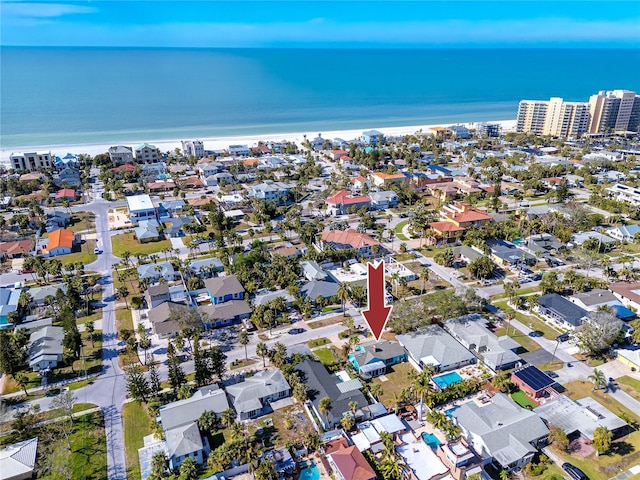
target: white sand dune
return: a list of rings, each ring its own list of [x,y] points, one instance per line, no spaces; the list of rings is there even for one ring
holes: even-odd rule
[[[397,136],[413,134],[419,132],[428,133],[430,129],[439,125],[419,125],[417,126],[385,127],[364,127],[360,129],[342,130],[318,132],[302,132],[294,133],[249,135],[202,138],[198,139],[203,141],[205,150],[216,150],[225,149],[230,145],[240,145],[255,146],[261,141],[291,141],[299,144],[304,141],[305,136],[310,140],[316,137],[319,132],[323,138],[333,139],[340,138],[348,141],[360,137],[363,131],[373,129],[378,130],[388,136]],[[181,147],[181,140],[193,139],[195,138],[185,138],[178,140],[151,140],[147,139],[138,141],[86,144],[65,145],[59,146],[30,146],[11,148],[4,148],[0,150],[0,161],[8,164],[10,155],[14,152],[43,151],[51,151],[54,155],[62,156],[67,153],[95,155],[107,152],[109,147],[113,145],[122,145],[135,146],[143,142],[155,145],[163,152],[170,151]],[[503,131],[511,131],[515,129],[515,120],[502,120],[481,123],[501,123]],[[472,128],[477,124],[466,122],[465,126]]]

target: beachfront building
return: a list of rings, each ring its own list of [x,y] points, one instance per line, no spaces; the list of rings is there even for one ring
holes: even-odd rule
[[[198,140],[185,141],[181,141],[183,153],[186,157],[197,157],[198,159],[204,157],[204,146],[202,141]]]
[[[229,155],[236,157],[248,157],[251,153],[251,151],[247,145],[229,145],[228,148]]]
[[[613,132],[637,131],[640,124],[640,97],[634,91],[624,90],[615,90],[613,91],[601,91],[597,94],[591,96],[588,103],[590,112],[590,122],[588,130],[590,134]]]
[[[141,163],[150,164],[159,162],[159,151],[157,147],[153,145],[143,143],[135,147],[135,157],[137,163]]]
[[[133,151],[131,147],[119,145],[110,147],[108,151],[111,162],[118,165],[123,165],[129,163],[133,163],[134,158]]]
[[[589,105],[584,102],[565,102],[562,98],[553,97],[548,101],[538,101],[524,100],[520,102],[517,117],[517,133],[534,133],[540,135],[549,135],[559,137],[575,137],[587,132],[589,124]]]
[[[156,209],[153,204],[149,195],[145,194],[141,195],[131,196],[126,197],[127,208],[130,222],[134,225],[138,224],[140,220],[149,220],[151,219],[156,220]]]
[[[362,138],[365,143],[369,145],[379,145],[384,143],[384,134],[376,130],[369,130],[362,133]]]
[[[11,168],[21,171],[27,171],[31,172],[36,171],[40,171],[53,168],[54,164],[53,156],[51,152],[39,151],[41,152],[24,152],[12,153],[10,156],[10,160]]]

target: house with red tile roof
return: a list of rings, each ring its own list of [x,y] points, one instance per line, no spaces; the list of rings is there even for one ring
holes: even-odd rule
[[[363,207],[367,208],[367,209],[371,207],[371,199],[366,196],[355,195],[345,190],[341,190],[326,200],[328,207],[327,209],[331,215],[342,215],[347,213],[350,208],[355,207],[355,209],[359,209]]]
[[[461,238],[462,234],[465,230],[465,228],[458,226],[452,222],[444,221],[437,221],[437,222],[428,223],[430,228],[433,232],[435,236],[429,237],[434,240],[430,243],[436,244],[442,241],[449,243],[456,243]]]
[[[390,174],[383,172],[374,172],[371,176],[372,183],[376,186],[380,187],[389,185],[393,183],[404,183],[408,181],[408,178],[404,175],[400,173]]]
[[[335,250],[343,250],[352,249],[356,250],[358,256],[364,256],[368,257],[373,255],[373,247],[380,244],[377,241],[365,234],[357,232],[353,229],[348,229],[344,230],[333,230],[322,232],[319,236],[319,242],[318,246],[321,251],[325,246]]]
[[[329,156],[333,161],[337,161],[338,160],[342,157],[348,155],[348,152],[339,149],[337,150],[332,150],[329,152]]]
[[[33,251],[35,243],[33,239],[24,239],[15,241],[0,243],[0,258],[6,257],[7,258],[17,258],[22,256]]]
[[[56,194],[56,201],[60,201],[64,199],[71,201],[75,200],[76,198],[76,191],[73,189],[68,189],[64,188],[66,189],[60,189]]]
[[[479,209],[475,208],[468,204],[459,202],[443,206],[440,211],[440,215],[443,221],[451,222],[455,224],[456,226],[466,228],[475,226],[477,227],[485,224],[491,221],[492,217],[486,212]]]
[[[54,256],[67,254],[71,253],[75,240],[75,234],[72,230],[64,229],[60,229],[49,233],[49,240],[45,248],[42,249],[42,254],[49,257]]]
[[[361,176],[356,176],[358,177],[351,178],[350,181],[351,186],[351,190],[355,192],[360,192],[365,185],[370,186],[370,182],[365,177]]]
[[[336,478],[343,480],[376,480],[376,475],[373,469],[364,456],[355,445],[341,449],[327,455],[328,462]]]

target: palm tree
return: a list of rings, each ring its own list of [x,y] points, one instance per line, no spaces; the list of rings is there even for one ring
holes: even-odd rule
[[[424,397],[429,395],[433,390],[430,382],[435,372],[434,368],[430,365],[427,365],[418,375],[411,371],[411,378],[410,378],[412,389],[415,395],[420,397],[420,407],[418,419],[421,420],[423,411]]]
[[[357,401],[350,401],[348,404],[350,410],[353,415],[355,416],[358,406],[358,405]]]
[[[234,410],[232,408],[228,408],[221,413],[221,421],[224,426],[228,428],[234,423],[236,415]]]
[[[332,407],[332,400],[328,397],[324,397],[319,401],[318,405],[318,409],[320,414],[326,416],[327,426],[328,428],[329,426],[329,421],[328,414]]]
[[[266,368],[266,357],[268,356],[269,350],[266,344],[262,342],[259,342],[256,346],[256,351],[257,355],[261,356],[263,360],[263,368]]]
[[[376,400],[380,401],[380,397],[384,394],[382,386],[378,383],[372,383],[369,388],[370,393]]]
[[[345,305],[347,300],[349,299],[350,293],[348,284],[344,282],[341,282],[338,287],[336,295],[339,300],[341,301],[342,305],[343,316],[345,316]]]
[[[426,284],[429,280],[430,270],[428,266],[423,266],[422,271],[422,294],[425,294]]]
[[[510,476],[508,472],[507,471],[503,469],[502,471],[501,469],[499,476],[500,480],[509,480]]]
[[[249,342],[249,335],[247,331],[246,330],[242,330],[239,335],[239,343],[244,346],[245,350],[245,360],[248,360],[247,346]]]
[[[593,373],[587,378],[590,380],[594,383],[594,390],[599,389],[605,386],[606,384],[606,379],[605,375],[601,370],[595,369],[594,368]]]

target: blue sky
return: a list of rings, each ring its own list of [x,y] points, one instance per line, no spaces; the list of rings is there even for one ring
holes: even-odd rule
[[[63,46],[223,47],[613,47],[640,48],[640,2],[635,0],[621,1],[496,1],[492,2],[470,1],[336,1],[322,2],[299,0],[285,2],[271,1],[120,1],[0,0],[0,45]]]

